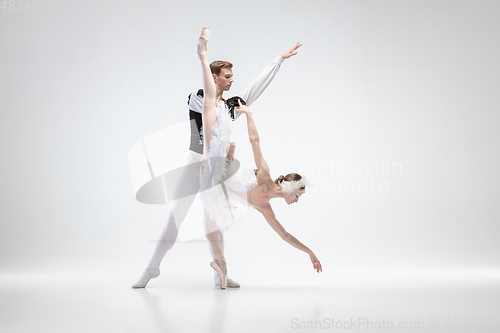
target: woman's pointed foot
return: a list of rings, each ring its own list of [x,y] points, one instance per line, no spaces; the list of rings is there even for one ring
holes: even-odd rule
[[[160,275],[160,271],[159,268],[157,269],[146,269],[140,279],[133,285],[132,284],[132,288],[143,288],[147,285],[150,280],[156,278]]]
[[[226,288],[227,278],[226,276],[219,265],[218,265],[216,261],[215,260],[210,263],[210,266],[216,271],[219,276],[220,281],[220,285],[221,289],[225,289]]]
[[[229,278],[226,278],[226,288],[240,288],[240,284],[237,282]],[[214,282],[215,286],[220,287],[221,285],[220,279],[217,274],[215,275],[218,277],[214,278]]]
[[[207,59],[208,49],[208,42],[210,34],[209,29],[210,28],[202,28],[198,41],[198,48],[197,50],[198,56],[201,60],[205,60]]]
[[[237,282],[228,277],[226,279],[226,288],[240,288],[240,284]],[[219,276],[215,270],[214,272],[214,282],[215,286],[220,287],[221,285],[220,279]]]

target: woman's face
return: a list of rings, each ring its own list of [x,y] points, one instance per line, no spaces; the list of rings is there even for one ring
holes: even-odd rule
[[[301,189],[303,190],[299,190],[285,196],[284,198],[288,205],[298,202],[299,198],[305,193],[305,189]]]

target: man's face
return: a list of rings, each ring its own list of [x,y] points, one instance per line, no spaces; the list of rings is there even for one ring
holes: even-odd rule
[[[233,74],[232,69],[226,68],[222,68],[219,75],[218,76],[214,74],[213,75],[216,87],[217,90],[222,91],[228,91],[231,87],[233,80]]]

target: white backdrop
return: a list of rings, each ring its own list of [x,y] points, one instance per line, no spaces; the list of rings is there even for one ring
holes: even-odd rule
[[[197,37],[202,26],[211,27],[209,60],[222,59],[233,62],[235,83],[226,98],[243,91],[260,70],[299,40],[304,45],[297,56],[284,62],[279,73],[252,109],[260,133],[264,155],[270,164],[272,176],[294,172],[304,174],[315,184],[296,206],[276,200],[272,203],[279,220],[293,235],[314,250],[327,269],[340,262],[382,264],[438,264],[499,266],[499,252],[499,166],[500,122],[499,113],[500,4],[495,1],[147,1],[45,1],[43,8],[7,7],[0,10],[0,91],[1,101],[0,220],[0,270],[94,267],[133,268],[139,275],[169,214],[167,205],[143,205],[134,199],[127,158],[128,150],[145,136],[188,119],[187,94],[201,87],[200,67],[195,53]],[[281,241],[254,211],[228,234],[227,254],[232,261],[259,258],[276,264],[294,262],[311,271],[307,257]],[[166,256],[175,260],[189,260],[204,252],[203,264],[208,265],[207,243],[179,244]],[[243,119],[239,119],[235,138],[244,167],[253,167]]]

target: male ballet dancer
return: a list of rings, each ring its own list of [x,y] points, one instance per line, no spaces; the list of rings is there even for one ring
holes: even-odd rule
[[[188,96],[189,113],[191,126],[191,140],[186,165],[175,187],[173,196],[175,200],[171,202],[171,210],[167,224],[161,234],[154,251],[152,257],[140,279],[131,288],[144,288],[150,279],[158,277],[160,273],[159,266],[166,253],[172,248],[177,238],[180,227],[199,190],[200,167],[203,155],[203,126],[202,121],[203,95],[203,89],[199,89]],[[303,45],[298,43],[294,47],[278,56],[272,63],[265,68],[240,97],[249,107],[262,94],[278,72],[283,61],[297,54],[297,49]],[[223,100],[222,95],[224,91],[229,91],[233,82],[232,64],[226,61],[213,61],[210,66],[216,87],[216,104]],[[240,288],[240,284],[228,278],[225,287]],[[214,282],[216,286],[220,286],[220,278],[214,270]],[[232,110],[231,115],[233,120],[239,117],[240,113]],[[219,230],[222,247],[224,251],[223,230]],[[231,145],[228,157],[234,152],[234,145]],[[212,248],[209,246],[211,254],[213,259]]]

